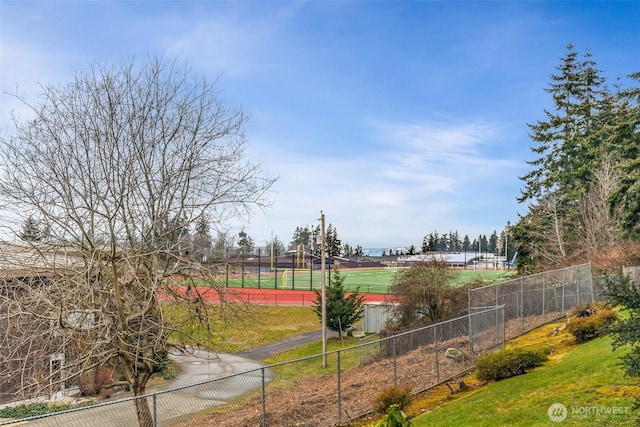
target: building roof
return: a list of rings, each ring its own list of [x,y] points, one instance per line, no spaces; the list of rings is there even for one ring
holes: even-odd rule
[[[67,271],[82,264],[82,259],[73,253],[76,252],[65,246],[37,242],[33,243],[21,242],[0,241],[0,279],[30,276],[43,276],[57,274]]]

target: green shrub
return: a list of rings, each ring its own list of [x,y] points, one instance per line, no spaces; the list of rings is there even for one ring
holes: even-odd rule
[[[92,404],[92,402],[85,402],[79,405],[65,404],[57,404],[53,405],[45,403],[35,403],[12,406],[8,406],[0,409],[0,418],[20,419],[68,410],[81,406],[88,406]]]
[[[376,396],[375,403],[376,410],[379,412],[385,412],[393,406],[395,406],[400,410],[406,408],[411,402],[411,393],[412,387],[408,385],[403,387],[393,386],[388,388]]]
[[[413,425],[411,421],[401,409],[396,405],[391,405],[387,410],[386,416],[379,422],[372,425],[371,427],[410,427]]]
[[[576,343],[583,343],[598,337],[602,334],[605,328],[615,322],[618,318],[616,313],[613,310],[606,309],[597,311],[593,314],[579,317],[571,318],[566,330],[574,336]]]
[[[544,350],[534,350],[522,348],[507,350],[503,350],[488,354],[477,360],[476,365],[476,377],[483,381],[497,381],[526,373],[529,370],[544,363],[547,359],[547,352]]]
[[[171,363],[171,359],[167,351],[157,353],[154,358],[153,373],[163,373]]]

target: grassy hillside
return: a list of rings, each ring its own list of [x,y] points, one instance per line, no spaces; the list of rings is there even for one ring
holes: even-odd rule
[[[573,426],[599,425],[604,426],[634,425],[636,414],[631,411],[633,396],[640,395],[637,378],[625,378],[618,361],[623,350],[612,351],[610,338],[601,338],[579,346],[568,345],[571,337],[557,339],[558,354],[553,355],[548,363],[528,374],[493,383],[456,395],[456,399],[441,405],[430,411],[428,407],[419,408],[428,412],[412,420],[415,426],[445,426],[478,425],[489,427],[496,426],[548,426],[552,425]],[[551,422],[547,412],[550,406],[557,403],[564,405],[568,411],[566,419],[560,423]],[[562,355],[563,345],[570,351]],[[536,345],[531,340],[528,345]],[[537,345],[548,345],[544,342]]]

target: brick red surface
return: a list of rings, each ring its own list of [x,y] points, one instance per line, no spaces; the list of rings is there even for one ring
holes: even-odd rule
[[[275,305],[313,305],[316,298],[315,292],[306,290],[301,290],[297,291],[291,290],[260,289],[246,288],[230,288],[218,289],[203,287],[195,288],[206,302],[217,303],[223,299],[234,302],[244,302],[256,304]],[[394,296],[389,294],[369,293],[359,293],[363,296],[366,303],[375,302],[391,302]],[[173,288],[181,293],[186,292],[188,287]]]

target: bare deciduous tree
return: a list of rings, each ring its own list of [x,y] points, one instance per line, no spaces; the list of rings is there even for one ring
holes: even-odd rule
[[[176,61],[157,58],[145,62],[123,61],[114,66],[94,65],[87,72],[77,71],[72,83],[43,86],[40,101],[34,104],[16,95],[34,114],[27,122],[14,119],[15,132],[0,139],[0,195],[13,214],[34,213],[49,225],[47,243],[33,243],[15,263],[16,249],[3,251],[5,269],[15,272],[4,277],[0,298],[5,329],[0,344],[1,361],[21,368],[20,389],[38,391],[105,366],[118,370],[135,396],[143,395],[156,362],[176,345],[197,345],[199,340],[186,334],[185,322],[206,325],[207,317],[224,309],[224,305],[206,306],[201,289],[188,280],[209,281],[208,292],[225,292],[182,245],[184,230],[206,215],[216,225],[233,216],[249,216],[253,209],[265,207],[265,195],[274,180],[262,175],[260,165],[245,159],[243,127],[247,119],[241,110],[226,108],[220,100],[215,84],[195,75]],[[145,427],[153,425],[146,399],[136,399],[136,408],[140,425]],[[59,355],[65,362],[43,367],[34,357],[36,348],[48,355]],[[182,314],[175,316],[162,309],[162,301],[184,302]]]
[[[581,221],[581,235],[591,257],[615,244],[619,226],[611,213],[610,200],[617,189],[620,181],[620,174],[609,157],[605,157],[599,167],[593,171],[593,178],[588,191],[583,197],[581,201],[580,217]]]
[[[394,308],[394,313],[399,327],[404,328],[436,321],[457,313],[465,309],[466,295],[466,289],[450,286],[450,280],[455,277],[455,273],[449,269],[446,260],[434,256],[424,262],[413,265],[409,268],[399,271],[394,278],[390,291],[398,297],[398,303]]]

